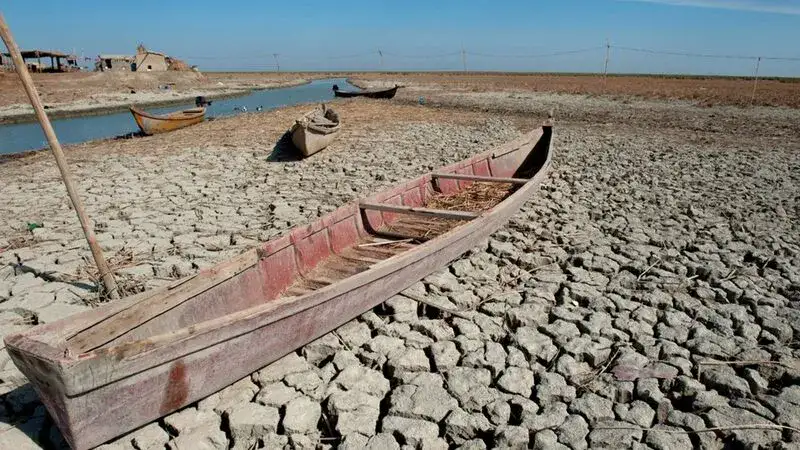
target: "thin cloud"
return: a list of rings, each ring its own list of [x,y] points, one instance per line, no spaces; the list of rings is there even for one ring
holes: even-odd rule
[[[665,4],[680,6],[741,10],[792,15],[800,15],[800,0],[626,0],[641,2]]]

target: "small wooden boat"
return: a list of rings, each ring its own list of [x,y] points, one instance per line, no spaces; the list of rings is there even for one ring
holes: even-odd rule
[[[335,97],[349,98],[354,97],[365,97],[377,99],[390,99],[394,97],[397,91],[400,86],[396,86],[386,89],[375,89],[356,91],[343,91],[339,89],[337,85],[333,85],[333,89]]]
[[[341,129],[339,115],[332,109],[323,104],[320,107],[305,114],[295,122],[290,131],[293,144],[307,157],[325,148],[337,138]]]
[[[552,126],[548,125],[501,146],[352,203],[228,261],[170,285],[121,300],[5,338],[6,348],[17,367],[28,377],[69,444],[76,450],[88,449],[206,397],[355,318],[452,261],[502,226],[534,193],[550,166]]]
[[[130,110],[138,126],[144,134],[149,135],[171,131],[182,128],[202,122],[205,117],[206,108],[200,107],[176,112],[165,115],[156,115],[150,114],[135,107],[131,106]]]

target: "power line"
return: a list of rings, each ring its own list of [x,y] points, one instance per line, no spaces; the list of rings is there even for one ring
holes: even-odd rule
[[[800,57],[759,57],[760,60],[785,61],[800,61]]]
[[[611,47],[620,50],[643,53],[665,55],[702,58],[725,59],[754,60],[753,61],[760,59],[764,60],[800,61],[800,57],[793,58],[791,57],[764,57],[745,55],[713,54],[696,53],[686,52],[667,51],[618,46],[613,46]]]
[[[531,59],[592,52],[605,49],[607,51],[611,49],[650,54],[716,59],[758,60],[759,58],[763,61],[800,61],[800,57],[759,56],[745,55],[717,54],[671,51],[612,45],[605,45],[578,49],[536,54],[510,54],[477,52],[469,51],[463,48],[459,51],[431,54],[403,54],[378,50],[381,59],[386,56],[398,58],[417,59],[434,59],[458,56],[465,57],[466,55],[490,58],[508,58]],[[275,53],[256,53],[244,55],[219,55],[215,56],[207,55],[195,55],[185,56],[186,59],[205,60],[239,60],[258,59],[274,57]],[[374,51],[342,55],[328,55],[316,57],[299,56],[300,60],[308,61],[350,59],[367,56],[374,56]],[[281,57],[296,61],[298,58],[281,52]]]
[[[339,55],[327,56],[319,57],[322,59],[334,60],[341,59],[348,59],[366,56],[370,56],[374,55],[374,52],[370,51],[371,52],[365,52],[356,54],[344,55]]]
[[[268,56],[268,54],[259,55],[257,54],[249,54],[247,55],[233,56],[229,55],[225,56],[183,56],[184,59],[191,59],[210,60],[233,59],[252,59],[263,58]]]
[[[391,52],[385,52],[384,50],[383,55],[403,58],[416,59],[440,58],[452,56],[457,56],[461,54],[462,51],[437,54],[417,55],[411,55],[399,54]]]
[[[219,55],[215,56],[203,55],[196,55],[184,56],[185,59],[202,59],[211,60],[234,59],[256,59],[273,57],[274,53],[250,53],[245,55]],[[346,59],[372,55],[374,52],[366,52],[357,54],[322,56],[317,57],[314,59]],[[280,53],[281,56],[293,59],[291,55],[288,56],[284,53]]]
[[[516,55],[493,54],[473,52],[465,52],[468,54],[474,56],[501,58],[536,58],[558,56],[563,55],[583,53],[600,50],[606,48],[605,46],[594,47],[574,50],[570,50],[548,53],[538,54]]]
[[[434,68],[422,61],[439,59],[439,65],[446,60],[450,64],[460,64],[463,71],[467,71],[467,57],[528,60],[532,61],[537,59],[596,52],[604,50],[605,60],[602,73],[604,81],[609,73],[611,49],[648,54],[696,58],[752,61],[756,67],[754,76],[758,80],[761,61],[799,62],[800,57],[760,56],[673,51],[612,45],[607,38],[605,45],[537,54],[513,54],[474,52],[470,51],[462,44],[459,50],[434,54],[408,54],[388,52],[378,48],[378,66],[356,59],[368,57],[374,62],[375,50],[350,54],[313,56],[306,53],[298,53],[294,56],[284,53],[251,53],[239,56],[231,55],[205,55],[187,56],[186,59],[204,61],[210,66],[231,65],[226,70],[272,70],[281,71],[281,62],[288,61],[288,67],[315,66],[322,69],[327,66],[327,70],[342,70],[335,68],[346,64],[353,71],[357,65],[361,70],[372,68],[383,70],[391,69],[393,59],[396,67],[407,66],[411,61],[419,60],[414,70],[445,70],[440,67]],[[273,59],[275,64],[263,64],[266,59]],[[278,55],[286,60],[279,61]],[[754,93],[757,86],[757,80],[754,86]]]

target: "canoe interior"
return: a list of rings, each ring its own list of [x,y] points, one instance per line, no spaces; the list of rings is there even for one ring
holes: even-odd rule
[[[172,119],[181,119],[191,117],[195,117],[204,114],[206,110],[205,108],[194,108],[192,109],[184,110],[171,113],[166,115],[167,118]]]
[[[182,120],[193,119],[204,115],[206,111],[206,108],[195,108],[178,111],[162,115],[151,114],[133,107],[130,107],[131,111],[135,114],[146,118],[158,120]]]
[[[303,125],[312,124],[315,126],[325,128],[336,128],[340,123],[340,118],[335,109],[331,108],[322,103],[319,107],[304,114],[302,118],[298,122]]]
[[[382,261],[410,250],[423,243],[464,224],[467,221],[402,215],[391,213],[384,213],[384,223],[379,229],[373,230],[352,245],[335,254],[331,254],[307,273],[296,279],[283,294],[292,296],[301,296],[361,272]],[[515,188],[507,184],[495,185],[484,183],[475,183],[458,192],[450,194],[436,193],[425,206],[436,203],[440,206],[451,206],[461,204],[467,199],[475,197],[477,193],[483,193],[486,209],[493,207],[513,192]]]
[[[173,299],[165,307],[163,295],[143,299],[109,316],[65,336],[68,353],[85,359],[96,353],[113,352],[115,347],[131,348],[138,341],[147,342],[155,337],[199,325],[204,322],[287,297],[298,297],[297,302],[313,291],[363,271],[391,257],[410,250],[424,242],[464,224],[466,220],[445,219],[360,208],[358,204],[350,204],[306,226],[294,229],[287,235],[265,243],[258,251],[258,258],[250,265],[233,271],[228,278],[195,295],[187,294],[187,298]],[[410,207],[484,212],[492,208],[517,189],[516,185],[508,183],[489,183],[452,179],[435,178],[426,175],[366,199],[383,204]],[[546,159],[549,146],[549,137],[546,145],[536,145],[542,149],[528,147],[501,154],[488,152],[445,168],[443,172],[458,174],[496,177],[533,176]],[[386,240],[399,240],[396,244],[374,245]]]

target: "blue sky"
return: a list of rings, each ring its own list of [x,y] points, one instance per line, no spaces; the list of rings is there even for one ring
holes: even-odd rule
[[[607,37],[616,46],[683,52],[788,57],[800,57],[800,0],[514,0],[498,1],[464,0],[348,1],[240,1],[196,0],[192,2],[150,1],[45,0],[33,1],[6,1],[1,8],[21,48],[54,48],[94,56],[100,53],[133,53],[138,42],[199,65],[201,69],[274,70],[273,53],[277,53],[282,70],[376,70],[380,68],[379,48],[384,54],[384,70],[462,70],[461,50],[464,46],[468,70],[556,71],[601,72]],[[752,75],[755,64],[752,60],[694,58],[679,56],[656,55],[611,49],[610,72],[677,73]],[[765,75],[800,76],[800,61],[762,61],[761,73]],[[534,57],[530,56],[592,48],[583,53]]]

